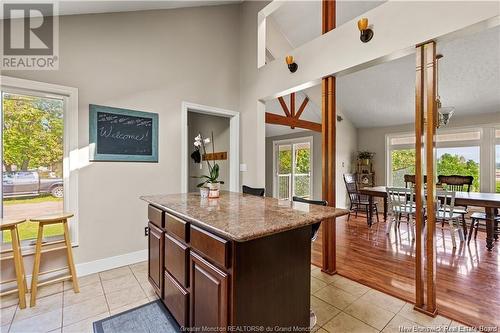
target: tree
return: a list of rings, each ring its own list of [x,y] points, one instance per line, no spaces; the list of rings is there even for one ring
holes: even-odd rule
[[[467,160],[462,156],[445,153],[437,160],[437,175],[454,175],[473,176],[474,180],[472,186],[472,191],[479,191],[479,164],[473,160]],[[405,150],[397,150],[392,152],[392,162],[393,182],[395,186],[402,186],[403,183],[402,178],[404,174],[415,174],[415,152],[412,148]]]
[[[472,160],[467,160],[462,156],[445,153],[438,159],[437,164],[438,175],[452,175],[473,176],[474,178],[472,186],[472,191],[479,191],[479,164]]]
[[[3,101],[3,162],[6,170],[11,171],[15,165],[19,170],[26,170],[36,168],[42,166],[53,168],[62,161],[63,155],[63,102],[59,100],[18,95],[5,94]]]

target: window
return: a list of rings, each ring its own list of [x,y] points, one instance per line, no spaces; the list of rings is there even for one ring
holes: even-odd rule
[[[74,245],[77,241],[78,210],[77,206],[78,140],[77,121],[78,117],[77,100],[77,89],[2,76],[1,95],[0,129],[2,164],[2,185],[0,189],[0,216],[6,219],[26,218],[65,211],[69,211],[75,214],[70,225],[70,232]],[[37,225],[28,221],[19,226],[20,239],[28,246],[37,235]],[[62,233],[62,225],[52,225],[44,228],[44,238],[59,237]],[[2,233],[0,237],[1,243],[8,243],[12,240],[10,233]]]
[[[480,146],[472,146],[468,147],[442,148],[437,148],[437,175],[453,175],[472,176],[474,179],[472,186],[471,191],[478,192],[480,191]]]
[[[415,149],[402,149],[400,150],[393,150],[391,153],[391,172],[392,176],[391,180],[392,182],[391,184],[396,187],[405,187],[404,176],[406,173],[411,175],[415,174]]]
[[[64,99],[40,97],[33,95],[2,92],[2,162],[5,173],[2,186],[2,206],[3,218],[10,219],[24,218],[63,212],[64,189],[63,178],[63,159]],[[20,241],[36,238],[37,230],[37,225],[27,222],[19,226]],[[62,225],[52,225],[47,227],[44,236],[48,237],[61,235],[63,231]],[[3,242],[10,242],[10,232],[3,232]]]
[[[489,126],[477,127],[479,128],[449,129],[440,129],[436,137],[436,166],[438,175],[469,175],[475,177],[471,191],[490,191],[500,191],[500,163],[499,159],[500,151],[500,129]],[[415,138],[413,133],[387,135],[387,177],[389,185],[398,186],[404,186],[404,175],[415,173]],[[481,154],[482,149],[486,152],[496,150],[495,174],[490,170],[491,160],[486,154]],[[491,144],[489,132],[495,137],[495,144]],[[496,183],[492,190],[490,184]],[[482,186],[481,180],[485,182]],[[482,133],[486,134],[484,138]]]
[[[500,193],[500,129],[496,129],[495,132],[495,140],[496,144],[495,151],[495,185],[496,193]]]

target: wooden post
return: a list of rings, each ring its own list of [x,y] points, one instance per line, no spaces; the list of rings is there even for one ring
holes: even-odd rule
[[[329,76],[322,79],[322,189],[323,199],[328,201],[329,206],[335,206],[336,202],[335,193],[335,187],[336,167],[335,163],[336,145],[335,141],[336,129],[336,102],[335,98],[336,90],[336,82],[334,76]],[[322,271],[331,274],[336,274],[336,224],[335,219],[329,219],[322,222],[323,244],[323,250],[322,254],[323,260],[323,264]],[[335,0],[323,0],[322,5],[322,33],[324,34],[335,28],[336,4]]]
[[[424,196],[423,169],[422,165],[423,161],[422,156],[423,144],[424,112],[424,93],[424,50],[423,46],[418,46],[416,52],[416,65],[415,116],[415,136],[416,140],[415,145],[415,190],[416,212],[415,220],[416,222],[416,245],[415,249],[416,253],[415,284],[415,294],[416,298],[415,307],[419,308],[423,308],[424,302],[424,289],[425,287],[423,277],[424,273],[423,258],[424,244],[423,246],[424,234]]]
[[[417,136],[416,155],[418,159],[416,171],[416,181],[420,182],[417,186],[417,220],[423,211],[423,203],[425,199],[427,215],[425,253],[422,249],[424,232],[422,217],[417,223],[417,245],[418,249],[416,253],[416,300],[415,309],[428,315],[437,316],[436,291],[436,260],[435,237],[436,213],[436,172],[435,168],[436,152],[437,107],[436,100],[436,42],[430,42],[417,47],[417,69],[420,64],[420,76],[417,71],[416,100],[416,132]],[[425,195],[423,187],[422,137],[425,137],[424,149],[427,181]],[[423,284],[424,279],[425,272],[425,289]]]

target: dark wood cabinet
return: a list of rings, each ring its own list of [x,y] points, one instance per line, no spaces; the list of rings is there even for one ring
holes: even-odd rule
[[[158,295],[162,296],[163,278],[163,270],[164,264],[163,262],[164,258],[163,254],[164,248],[164,234],[163,230],[155,226],[153,223],[149,222],[148,226],[149,230],[148,265],[148,277],[150,282]]]
[[[166,270],[164,276],[165,277],[164,284],[164,294],[163,301],[180,326],[185,327],[189,327],[188,315],[189,317],[189,295],[187,291],[181,286],[178,283]]]
[[[218,327],[225,328],[228,323],[228,274],[217,268],[191,250],[190,258],[191,288],[190,300],[191,316],[191,327]]]
[[[156,293],[178,323],[185,328],[215,331],[219,328],[227,331],[229,327],[242,327],[256,325],[267,327],[279,326],[284,328],[297,327],[308,328],[310,319],[310,261],[311,227],[307,226],[259,238],[241,242],[228,239],[222,235],[201,225],[193,225],[192,221],[184,217],[178,217],[155,206],[150,206],[148,211],[149,225],[149,263],[148,270],[149,280]]]

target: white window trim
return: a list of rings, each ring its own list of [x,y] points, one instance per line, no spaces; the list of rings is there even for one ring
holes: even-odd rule
[[[310,197],[312,198],[314,194],[314,190],[313,173],[314,168],[313,164],[314,158],[314,145],[313,136],[303,136],[305,137],[291,138],[292,139],[273,140],[273,183],[272,181],[273,189],[273,197],[276,198],[278,197],[277,188],[277,180],[276,182],[277,174],[277,146],[281,144],[289,144],[304,143],[309,142],[310,146]],[[295,165],[294,157],[292,153],[292,169]],[[293,194],[293,179],[292,181],[292,196]]]
[[[500,143],[500,139],[495,139],[495,129],[500,129],[500,124],[483,124],[481,125],[474,125],[440,129],[441,134],[459,133],[471,130],[480,130],[481,140],[470,140],[447,142],[439,142],[436,144],[437,148],[466,147],[479,147],[480,151],[480,192],[495,192],[495,145]],[[392,186],[392,177],[391,152],[395,150],[408,149],[413,149],[416,147],[412,144],[405,145],[389,145],[392,138],[404,136],[414,136],[414,132],[399,132],[385,135],[385,169],[386,183]]]
[[[72,246],[78,246],[78,225],[79,220],[78,199],[78,176],[79,162],[78,157],[79,153],[78,140],[78,89],[71,87],[41,82],[22,79],[0,75],[0,87],[2,91],[6,91],[23,93],[35,94],[46,97],[54,97],[55,94],[58,98],[63,97],[65,102],[64,117],[64,139],[63,178],[65,195],[64,200],[64,210],[73,213],[74,217],[70,221],[69,225],[72,243]],[[31,250],[34,246],[27,242],[23,245],[23,249]]]

